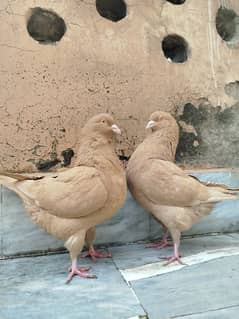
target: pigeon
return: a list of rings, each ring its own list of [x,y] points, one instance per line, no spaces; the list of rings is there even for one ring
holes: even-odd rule
[[[89,250],[88,254],[94,259],[98,257],[110,257],[110,255],[99,253],[94,250],[93,242],[95,237],[95,226],[111,218],[121,207],[125,201],[127,192],[126,175],[123,167],[115,152],[115,135],[121,133],[120,129],[114,122],[113,118],[108,114],[98,114],[90,119],[81,130],[80,142],[77,154],[77,159],[74,167],[64,169],[50,173],[44,173],[39,176],[29,176],[22,174],[7,172],[0,172],[0,183],[17,193],[23,201],[26,210],[29,214],[32,220],[50,234],[55,237],[64,241],[64,245],[69,252],[72,263],[67,280],[68,284],[75,275],[87,278],[94,278],[94,275],[87,273],[90,267],[78,268],[78,264],[77,259],[86,241],[89,246]]]
[[[216,203],[224,200],[237,199],[239,189],[232,189],[225,185],[221,184],[205,183],[200,181],[195,177],[188,174],[180,168],[174,163],[176,150],[179,137],[179,129],[176,121],[168,112],[157,111],[152,113],[146,127],[149,132],[145,139],[136,149],[132,155],[128,163],[126,176],[129,189],[136,201],[152,214],[155,219],[162,225],[163,231],[163,237],[161,241],[150,245],[152,247],[162,248],[171,244],[167,241],[168,232],[170,232],[173,241],[174,251],[172,256],[162,257],[168,260],[165,265],[167,265],[175,261],[183,263],[180,258],[179,249],[181,233],[191,228],[192,225],[211,212]]]

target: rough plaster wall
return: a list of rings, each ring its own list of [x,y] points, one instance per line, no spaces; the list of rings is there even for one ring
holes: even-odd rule
[[[213,108],[219,105],[224,109],[236,103],[235,96],[226,95],[224,87],[228,83],[238,81],[239,66],[238,61],[239,51],[236,46],[232,48],[218,36],[215,26],[215,17],[218,7],[224,3],[239,13],[239,4],[237,0],[225,1],[206,0],[200,1],[188,0],[182,5],[173,5],[163,0],[127,0],[128,13],[126,18],[116,23],[104,19],[96,12],[94,0],[81,1],[77,0],[34,0],[0,0],[0,17],[1,21],[0,38],[1,57],[0,62],[0,168],[15,170],[36,170],[35,164],[41,159],[49,159],[56,153],[59,158],[61,151],[69,147],[75,149],[80,128],[86,119],[94,114],[106,111],[112,113],[123,130],[123,136],[118,150],[119,154],[128,156],[144,135],[144,126],[150,112],[158,109],[170,111],[178,116],[184,112],[183,106],[187,103],[192,103],[197,109],[202,97],[206,99]],[[26,13],[28,9],[37,6],[55,10],[65,21],[68,30],[61,41],[55,45],[41,45],[29,36],[26,29]],[[165,58],[161,48],[161,42],[168,33],[176,33],[184,37],[190,46],[190,57],[186,63],[179,64],[171,63]]]
[[[223,110],[220,106],[214,107],[206,100],[202,100],[198,107],[188,102],[184,107],[183,114],[178,117],[181,126],[180,133],[180,139],[176,156],[176,160],[180,162],[189,162],[193,165],[207,167],[215,166],[220,167],[224,167],[228,166],[237,167],[239,166],[239,160],[238,156],[239,152],[239,134],[238,130],[239,116],[239,102],[230,107]]]

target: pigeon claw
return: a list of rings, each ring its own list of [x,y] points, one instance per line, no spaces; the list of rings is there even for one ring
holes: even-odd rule
[[[87,252],[82,254],[82,258],[85,258],[90,257],[94,263],[95,261],[96,263],[97,258],[111,258],[112,256],[112,254],[108,253],[104,253],[98,252],[94,250],[90,250]]]
[[[152,243],[145,245],[145,248],[153,248],[160,249],[164,248],[168,246],[173,246],[173,243],[169,242],[166,240],[162,240],[158,242]]]
[[[96,275],[92,274],[87,274],[86,271],[87,271],[91,268],[89,267],[84,267],[76,269],[70,268],[69,271],[70,273],[67,278],[66,283],[66,284],[70,283],[70,282],[73,278],[73,277],[77,275],[78,276],[82,277],[83,278],[89,278],[87,279],[97,278]]]
[[[180,264],[183,265],[187,265],[187,264],[183,262],[180,258],[182,256],[178,256],[172,255],[174,256],[162,256],[158,258],[163,259],[169,260],[167,262],[162,265],[165,266],[166,266],[176,261]]]

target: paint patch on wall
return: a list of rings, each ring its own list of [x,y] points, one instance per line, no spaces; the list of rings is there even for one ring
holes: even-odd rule
[[[229,108],[222,110],[221,106],[213,107],[207,100],[203,100],[198,107],[197,107],[190,103],[188,103],[184,106],[183,113],[177,117],[180,128],[180,139],[176,155],[176,160],[179,162],[200,164],[214,166],[222,166],[226,167],[233,166],[239,166],[239,132],[238,128],[239,116],[239,102]]]
[[[228,42],[229,45],[231,45],[239,43],[239,17],[236,12],[232,9],[231,8],[229,9],[225,7],[221,6],[218,10],[216,16],[216,27],[217,31],[220,36],[224,41]]]
[[[239,81],[234,81],[236,82],[231,82],[225,85],[225,92],[228,96],[232,97],[236,100],[239,100]]]

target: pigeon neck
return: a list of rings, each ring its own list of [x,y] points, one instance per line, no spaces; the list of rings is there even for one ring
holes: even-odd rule
[[[96,136],[98,135],[92,136],[92,135],[86,138],[82,138],[82,140],[80,143],[77,154],[77,165],[84,165],[95,166],[95,164],[103,160],[107,160],[108,158],[111,162],[115,157],[117,161],[118,159],[115,153],[115,143],[113,139],[114,138],[108,138],[104,136]]]
[[[177,132],[172,130],[159,130],[155,132],[154,132],[148,136],[149,137],[145,140],[147,144],[151,145],[150,150],[151,154],[161,159],[167,160],[174,161],[175,157],[176,150],[178,142],[178,130]]]

